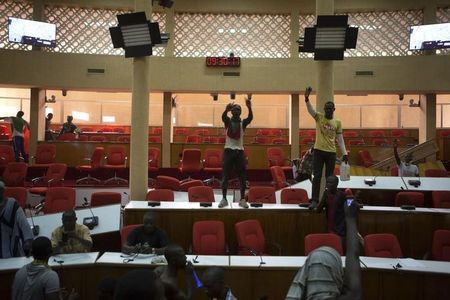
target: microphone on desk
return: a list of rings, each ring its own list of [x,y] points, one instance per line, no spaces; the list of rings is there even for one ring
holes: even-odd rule
[[[99,220],[98,216],[95,216],[90,206],[88,206],[88,202],[86,197],[84,197],[84,206],[88,207],[88,208],[91,213],[92,217],[85,217],[83,220],[83,225],[87,226],[90,230],[91,230],[98,225],[99,221]]]
[[[39,234],[40,230],[40,229],[39,225],[35,225],[34,221],[33,214],[31,211],[31,206],[32,205],[28,204],[27,207],[29,211],[31,220],[32,222],[32,227],[31,227],[33,235],[36,236]],[[43,206],[42,207],[43,209]]]
[[[198,259],[197,261],[198,255],[196,255],[196,257],[191,261],[194,263],[199,263]]]
[[[258,256],[260,257],[260,261],[259,266],[266,264],[267,263],[263,261],[262,255],[258,255],[258,253],[252,248],[248,246],[240,246],[241,250],[242,249],[246,250],[251,253],[250,254],[254,256]]]
[[[364,183],[370,186],[372,186],[376,184],[376,178],[377,176],[372,177],[374,178],[368,178],[364,179]]]
[[[420,176],[419,174],[417,175],[418,179],[412,179],[408,180],[408,184],[409,184],[415,187],[416,188],[418,188],[421,184]]]

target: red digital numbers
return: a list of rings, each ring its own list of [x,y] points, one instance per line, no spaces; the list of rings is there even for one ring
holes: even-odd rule
[[[206,66],[211,67],[239,67],[240,65],[240,57],[206,57]]]

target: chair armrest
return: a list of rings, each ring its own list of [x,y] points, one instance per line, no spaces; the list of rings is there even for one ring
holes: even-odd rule
[[[47,181],[48,187],[54,186],[58,183],[56,182],[63,182],[64,180],[64,178],[53,178]]]
[[[44,180],[45,177],[43,176],[39,176],[41,177],[37,177],[31,180],[33,186],[34,185],[35,185]]]
[[[125,167],[127,167],[128,158],[126,155],[125,160]]]

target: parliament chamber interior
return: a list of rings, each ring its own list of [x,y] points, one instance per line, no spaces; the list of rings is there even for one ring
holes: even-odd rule
[[[334,117],[341,121],[346,154],[336,140],[336,162],[333,174],[340,178],[337,189],[360,200],[357,222],[362,245],[360,253],[363,299],[450,299],[450,56],[449,45],[432,48],[426,38],[438,36],[436,32],[424,33],[426,48],[413,48],[413,27],[445,23],[450,34],[450,0],[410,1],[259,0],[245,1],[173,0],[172,7],[164,7],[164,1],[137,0],[69,1],[25,1],[8,0],[0,2],[0,58],[4,72],[0,72],[0,176],[5,183],[5,196],[15,198],[31,226],[40,225],[38,236],[51,237],[65,210],[75,209],[79,224],[95,215],[98,221],[90,230],[93,242],[91,252],[53,255],[48,264],[59,274],[61,288],[77,291],[82,299],[95,299],[99,281],[108,275],[117,278],[133,269],[153,269],[161,265],[160,255],[139,253],[128,261],[121,252],[130,230],[142,224],[145,213],[155,212],[158,227],[166,232],[171,242],[182,246],[201,278],[206,268],[220,265],[225,271],[225,280],[238,299],[284,299],[296,272],[304,266],[309,252],[320,246],[332,246],[335,238],[345,267],[345,253],[339,236],[329,232],[327,215],[308,208],[313,192],[313,179],[297,179],[298,163],[316,143],[316,123],[305,103],[305,89],[311,85],[310,105],[321,113],[327,101],[334,101]],[[230,173],[227,196],[230,205],[221,209],[224,148],[229,137],[222,117],[228,104],[240,104],[244,121],[250,99],[253,119],[244,132],[245,196],[250,208],[239,207],[239,176],[234,170]],[[316,16],[348,16],[346,28],[358,28],[355,47],[340,46],[340,57],[323,59],[326,50],[318,51],[317,38],[314,50],[304,53],[309,30],[320,25]],[[145,11],[149,23],[159,25],[160,42],[151,44],[144,57],[124,42],[117,48],[112,29],[121,27],[119,15]],[[10,36],[25,28],[13,29],[12,25],[17,19],[51,23],[55,35],[49,44],[26,38],[40,30],[29,30],[19,42]],[[0,258],[0,295],[9,298],[15,273],[33,257]],[[15,125],[8,119],[21,110],[30,127],[23,132],[26,157],[15,158]],[[401,160],[409,156],[418,169],[417,176],[401,176],[394,152],[395,147]],[[243,245],[238,226],[256,227],[255,245]],[[374,236],[382,238],[384,254],[370,253],[370,241]],[[209,229],[206,245],[198,245],[201,226]],[[207,299],[201,288],[194,289],[192,299]],[[73,116],[74,130],[64,132],[68,116]],[[349,169],[341,172],[347,154]],[[321,194],[326,185],[322,174]],[[221,231],[210,233],[218,225]]]

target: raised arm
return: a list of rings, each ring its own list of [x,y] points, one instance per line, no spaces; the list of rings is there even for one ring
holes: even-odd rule
[[[396,139],[394,139],[393,143],[394,155],[397,165],[400,165],[401,163],[400,156],[399,158],[397,147],[398,147],[398,143]]]
[[[222,121],[226,126],[229,121],[228,112],[230,112],[234,104],[235,103],[229,103],[226,107],[223,113],[222,114]]]
[[[313,107],[309,100],[309,96],[313,88],[309,87],[307,88],[306,89],[304,94],[305,98],[305,102],[307,107],[307,109],[310,115],[314,118],[315,118],[316,114],[316,112]]]
[[[358,205],[354,200],[350,206],[345,205],[346,236],[346,256],[344,276],[344,287],[343,292],[338,299],[341,300],[357,300],[362,298],[361,275],[361,269],[359,259],[359,251],[360,247],[359,242],[357,224],[357,218]]]
[[[248,109],[248,114],[247,118],[243,120],[243,127],[244,129],[252,122],[253,118],[252,106],[250,105],[252,104],[251,100],[247,98],[246,101],[246,105]]]

